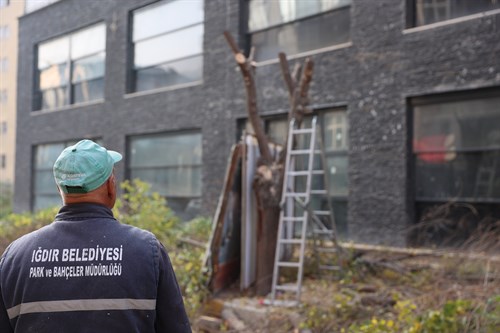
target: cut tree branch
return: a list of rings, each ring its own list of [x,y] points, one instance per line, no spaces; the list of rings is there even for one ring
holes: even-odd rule
[[[268,164],[272,164],[273,158],[269,148],[268,140],[261,123],[257,108],[257,97],[255,85],[255,82],[252,71],[252,66],[243,53],[239,49],[231,34],[225,30],[224,35],[228,44],[233,52],[236,62],[238,65],[242,74],[247,96],[247,108],[249,119],[254,129],[258,144],[261,157]]]

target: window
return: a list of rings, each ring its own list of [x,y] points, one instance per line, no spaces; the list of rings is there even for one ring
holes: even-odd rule
[[[413,100],[413,147],[415,178],[415,197],[417,205],[417,220],[419,220],[435,206],[451,202],[463,202],[476,209],[478,214],[497,214],[499,218],[500,188],[500,112],[500,92],[488,90],[479,93],[463,94],[452,96],[421,98]],[[454,216],[458,219],[462,216]]]
[[[55,2],[60,1],[58,0],[26,0],[25,9],[26,13],[28,13],[39,9],[47,6]]]
[[[8,69],[8,58],[5,57],[0,59],[0,72],[6,72]]]
[[[3,7],[5,7],[9,5],[9,0],[0,0],[0,8]]]
[[[1,26],[0,27],[0,40],[7,39],[9,36],[9,26],[7,25],[3,25]]]
[[[104,95],[105,51],[106,27],[102,23],[78,31],[74,33],[42,43],[38,46],[38,94],[36,101],[35,110],[54,109],[65,105],[103,99]]]
[[[8,99],[7,89],[6,91],[6,89],[2,89],[1,91],[0,89],[0,104],[4,104],[7,103]]]
[[[1,126],[0,130],[2,135],[6,134],[7,132],[7,128],[8,126],[6,121],[2,121],[4,122],[1,122]]]
[[[290,55],[322,48],[342,43],[348,42],[350,38],[350,8],[351,0],[283,0],[277,1],[255,0],[249,0],[248,31],[251,45],[255,47],[255,60],[260,61],[277,58],[278,53],[282,51]]]
[[[138,178],[151,184],[152,190],[159,193],[167,198],[169,206],[182,218],[187,220],[196,216],[199,212],[199,206],[201,194],[201,188],[202,138],[201,133],[195,132],[174,134],[160,134],[132,137],[129,142],[128,159],[128,175],[130,179]]]
[[[5,169],[6,167],[6,156],[7,155],[3,154],[1,155],[0,156],[0,169]]]
[[[53,165],[57,158],[63,150],[65,148],[78,142],[80,140],[73,140],[75,141],[70,141],[58,143],[44,144],[36,146],[34,150],[34,164],[33,168],[34,172],[33,179],[33,203],[32,207],[34,211],[53,206],[57,206],[61,205],[61,198],[56,185],[53,174]],[[101,140],[95,140],[97,143],[102,144]]]
[[[324,148],[326,166],[324,168],[328,176],[329,193],[331,197],[331,206],[333,210],[337,231],[341,237],[347,236],[347,208],[349,188],[348,181],[348,129],[347,114],[345,109],[340,108],[338,109],[333,109],[317,111],[318,123],[320,127]],[[266,120],[266,129],[271,140],[284,145],[289,124],[287,120],[284,116],[283,118],[271,119]],[[312,177],[313,187],[324,188],[324,176],[321,175]],[[311,202],[318,209],[328,209],[328,202]],[[306,117],[304,120],[305,125],[310,127],[311,117]],[[320,168],[321,163],[318,159],[315,163]],[[299,140],[299,146],[305,143]]]
[[[204,4],[203,0],[196,0],[186,1],[179,0],[175,1],[163,1],[134,11],[132,15],[133,19],[132,39],[134,54],[131,85],[131,91],[142,91],[175,85],[198,81],[202,79],[203,65]]]
[[[413,0],[409,0],[407,8],[409,19],[407,23],[408,27],[416,26],[420,26],[464,16],[500,8],[500,1],[496,0]]]

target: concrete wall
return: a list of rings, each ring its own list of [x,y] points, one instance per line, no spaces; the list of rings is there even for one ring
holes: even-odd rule
[[[112,149],[125,152],[127,135],[193,129],[201,129],[203,137],[203,207],[206,216],[213,216],[220,191],[229,151],[236,138],[236,121],[245,116],[246,104],[242,79],[222,34],[225,29],[238,36],[240,2],[232,0],[209,0],[205,1],[204,84],[176,90],[165,90],[153,93],[125,94],[127,49],[128,12],[151,1],[128,0],[92,1],[64,0],[25,16],[20,21],[20,44],[17,156],[15,211],[29,210],[31,193],[32,147],[39,143],[57,142],[78,137],[101,137],[105,145]],[[405,243],[404,230],[412,219],[413,201],[409,168],[410,146],[407,98],[427,94],[500,86],[500,12],[405,30],[405,0],[354,0],[351,9],[351,43],[309,54],[316,64],[310,93],[312,105],[319,109],[331,106],[347,106],[350,127],[349,172],[350,190],[348,216],[349,237],[355,241],[401,245]],[[70,106],[61,111],[31,112],[34,78],[34,48],[38,42],[98,21],[105,21],[107,25],[107,45],[105,102],[82,106]],[[277,60],[257,65],[256,73],[260,108],[263,114],[275,114],[287,109],[288,99]],[[125,167],[124,162],[118,166],[118,177],[123,180]],[[295,57],[298,62],[305,57]]]

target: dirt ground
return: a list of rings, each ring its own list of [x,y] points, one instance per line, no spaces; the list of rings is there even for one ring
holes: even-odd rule
[[[295,307],[266,306],[266,298],[243,295],[229,291],[221,294],[213,299],[204,314],[219,319],[212,329],[208,329],[202,324],[196,328],[199,332],[335,332],[348,331],[349,326],[362,324],[375,318],[397,321],[401,311],[398,307],[405,303],[417,315],[433,309],[442,309],[447,301],[468,300],[478,308],[484,305],[494,296],[500,296],[500,257],[493,255],[428,251],[358,250],[349,252],[349,260],[344,260],[342,270],[338,273],[317,275],[313,266],[305,267],[305,277],[302,289],[301,304]],[[213,304],[218,304],[219,312],[213,310]],[[500,313],[496,314],[500,318]]]

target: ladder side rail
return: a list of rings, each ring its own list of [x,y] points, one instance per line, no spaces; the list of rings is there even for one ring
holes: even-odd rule
[[[308,164],[308,173],[306,177],[306,198],[305,204],[306,208],[303,213],[304,215],[304,219],[302,223],[300,254],[299,258],[300,262],[297,278],[297,302],[300,302],[301,290],[303,275],[306,239],[309,216],[310,197],[312,180],[312,173],[315,153],[316,139],[316,126],[317,118],[315,115],[312,120],[312,123],[310,135],[309,149]]]
[[[279,220],[276,246],[275,253],[275,258],[273,270],[272,291],[271,290],[272,298],[272,302],[274,302],[276,298],[276,287],[278,283],[279,273],[279,265],[281,253],[281,240],[285,231],[283,224],[285,223],[284,219],[285,215],[289,208],[287,204],[290,199],[286,195],[288,189],[289,179],[288,175],[291,158],[290,152],[293,147],[293,130],[295,126],[295,119],[291,119],[289,126],[286,156],[285,161],[285,165],[283,177],[282,196],[280,203],[280,215]],[[289,226],[293,225],[293,221],[287,221]]]

